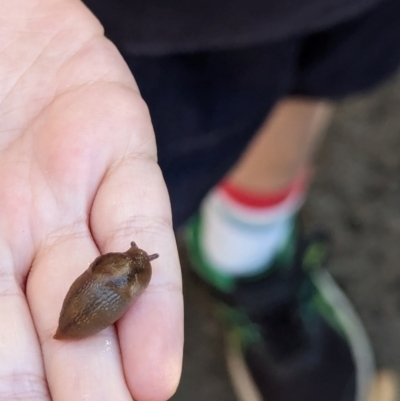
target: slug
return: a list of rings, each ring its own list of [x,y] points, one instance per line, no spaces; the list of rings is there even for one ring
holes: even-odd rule
[[[64,300],[60,314],[58,327],[54,338],[60,340],[81,339],[97,333],[117,321],[127,310],[132,303],[146,288],[150,282],[152,271],[150,262],[160,256],[156,254],[149,255],[138,247],[135,242],[131,242],[131,247],[128,251],[121,253],[108,253],[97,257],[85,272],[74,281]]]

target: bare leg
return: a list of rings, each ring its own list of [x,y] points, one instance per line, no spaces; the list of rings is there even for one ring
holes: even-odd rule
[[[280,102],[275,108],[224,183],[209,195],[203,203],[202,212],[202,233],[200,241],[206,257],[213,266],[221,272],[232,275],[251,275],[268,268],[278,252],[285,247],[291,236],[294,218],[302,202],[306,188],[299,175],[309,163],[316,144],[328,122],[332,113],[332,106],[327,103],[294,99]]]
[[[309,164],[319,140],[330,120],[334,107],[329,103],[321,101],[315,101],[300,99],[288,99],[280,102],[260,129],[258,134],[248,148],[241,159],[233,169],[229,176],[229,180],[235,185],[246,190],[263,193],[276,191],[288,185],[297,176],[301,169]]]

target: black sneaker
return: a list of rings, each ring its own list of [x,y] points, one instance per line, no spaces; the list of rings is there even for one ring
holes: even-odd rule
[[[239,401],[366,401],[375,371],[372,351],[362,325],[348,300],[325,270],[320,267],[325,258],[327,246],[325,238],[318,236],[309,241],[295,240],[296,234],[265,274],[251,278],[233,278],[216,272],[203,258],[199,245],[200,219],[196,217],[187,226],[185,236],[189,259],[195,272],[209,288],[217,298],[217,312],[224,325],[227,364]]]

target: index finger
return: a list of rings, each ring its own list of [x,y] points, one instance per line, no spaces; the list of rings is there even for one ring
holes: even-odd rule
[[[141,400],[163,400],[169,398],[175,390],[180,378],[183,342],[183,311],[180,267],[175,239],[172,227],[168,195],[159,167],[151,157],[145,157],[141,155],[131,154],[107,172],[92,207],[91,220],[92,234],[102,252],[127,250],[131,241],[135,241],[138,246],[150,254],[159,253],[159,258],[152,262],[153,274],[148,288],[117,324],[123,363],[127,384],[134,398]]]

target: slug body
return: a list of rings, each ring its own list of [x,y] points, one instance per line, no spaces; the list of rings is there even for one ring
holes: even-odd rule
[[[97,333],[118,320],[126,311],[132,303],[146,288],[150,282],[152,271],[150,262],[158,257],[158,254],[149,255],[138,247],[133,241],[129,250],[123,253],[110,253],[99,256],[82,275],[77,278],[70,288],[65,298],[60,315],[58,328],[54,338],[64,340],[84,338]]]

